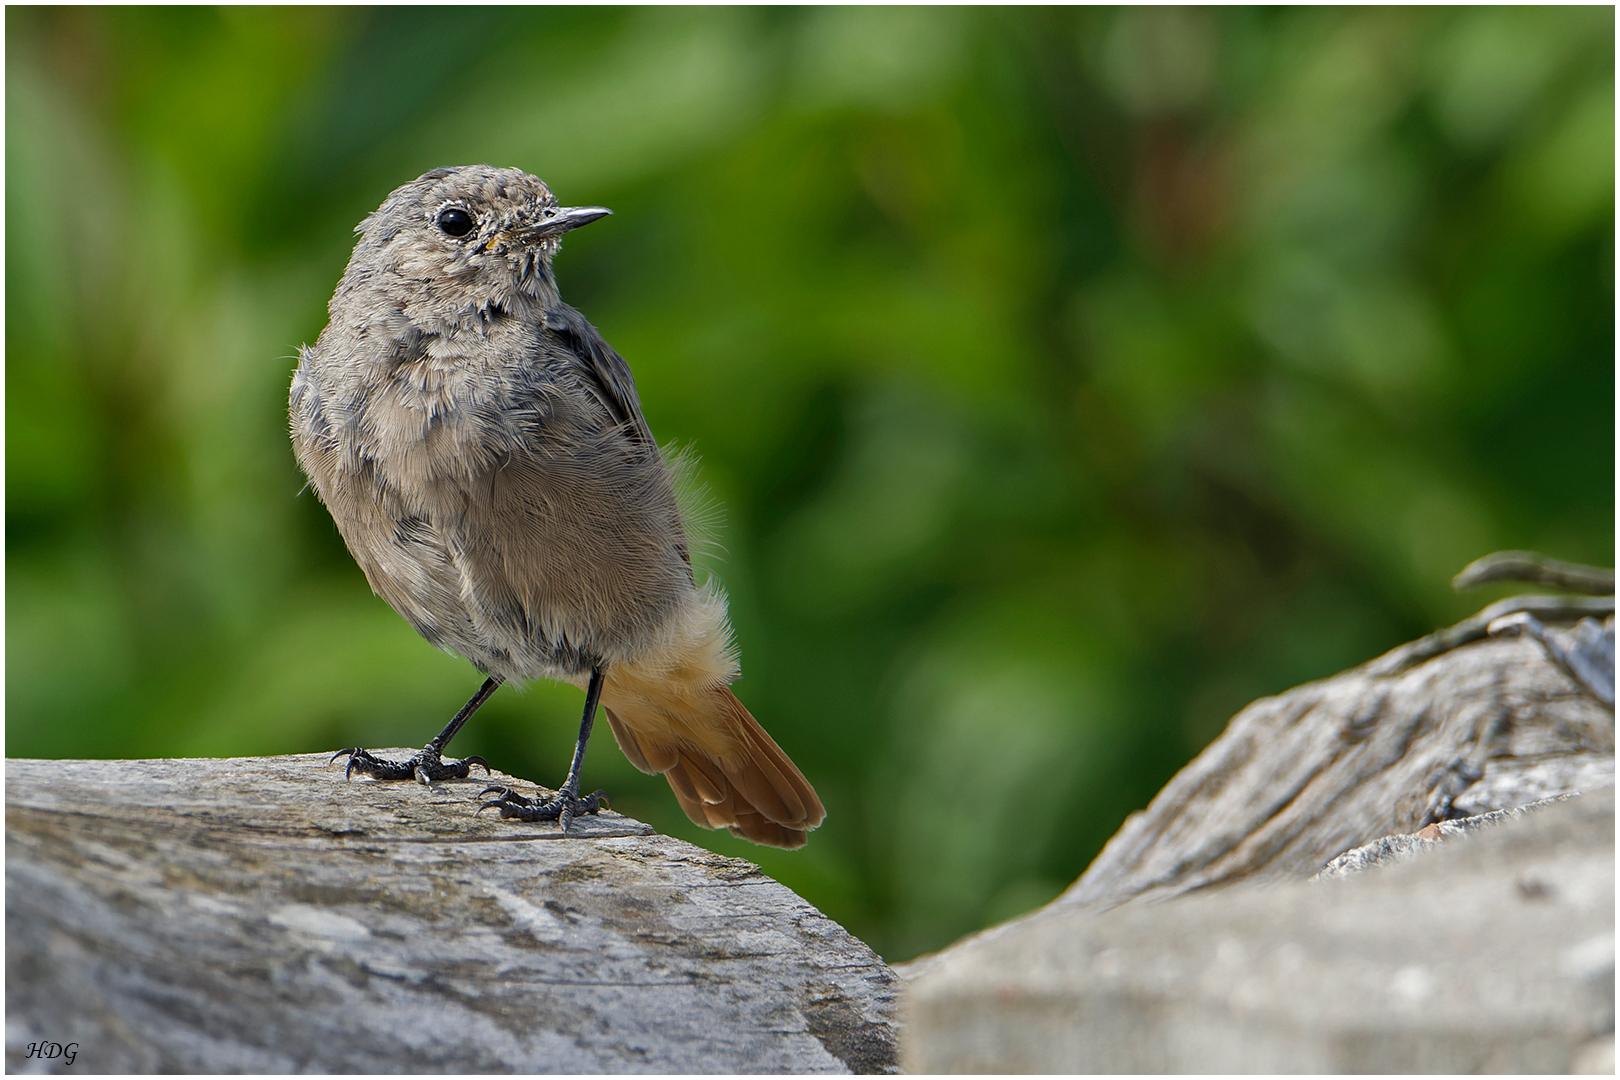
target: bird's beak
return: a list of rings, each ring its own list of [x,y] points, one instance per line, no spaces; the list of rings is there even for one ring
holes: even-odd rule
[[[520,230],[514,230],[517,237],[526,242],[531,242],[559,235],[595,221],[612,213],[609,209],[601,207],[573,207],[557,209],[540,222]]]

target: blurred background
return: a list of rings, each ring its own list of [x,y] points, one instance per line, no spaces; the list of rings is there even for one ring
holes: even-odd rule
[[[1511,546],[1612,566],[1614,541],[1614,14],[1612,8],[1371,9],[52,9],[6,9],[6,753],[29,758],[271,754],[424,743],[480,683],[476,671],[424,644],[368,587],[291,457],[284,410],[297,346],[316,339],[359,221],[394,187],[437,165],[487,162],[540,174],[566,203],[610,205],[616,216],[569,236],[556,266],[563,291],[632,363],[653,431],[700,454],[717,541],[705,567],[728,587],[746,674],[737,692],[817,785],[831,816],[802,853],[776,853],[690,826],[662,781],[635,773],[604,734],[584,778],[660,829],[759,863],[895,962],[1046,902],[1248,701],[1352,666],[1511,592],[1456,597],[1448,579],[1473,557]],[[552,786],[565,774],[581,694],[539,684],[498,694],[453,747]]]

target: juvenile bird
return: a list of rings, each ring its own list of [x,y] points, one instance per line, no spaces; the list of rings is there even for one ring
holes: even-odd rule
[[[530,801],[505,789],[489,804],[507,818],[570,821],[607,805],[602,791],[580,798],[580,772],[599,701],[621,750],[639,770],[664,774],[684,812],[696,823],[777,847],[799,848],[825,812],[810,783],[729,690],[739,671],[722,591],[696,584],[670,467],[644,419],[629,367],[579,312],[561,301],[551,265],[564,233],[608,215],[603,207],[561,207],[543,181],[519,170],[477,166],[433,170],[397,189],[356,228],[360,238],[329,306],[329,321],[314,346],[302,349],[289,398],[295,453],[373,589],[431,643],[468,659],[488,679],[436,738],[406,762],[383,761],[359,747],[339,752],[353,771],[384,780],[461,778],[483,759],[446,760],[442,755],[458,730],[503,682],[547,677],[580,686],[587,696],[572,765],[555,799]]]

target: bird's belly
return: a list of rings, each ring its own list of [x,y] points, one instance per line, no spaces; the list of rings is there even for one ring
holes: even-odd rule
[[[373,562],[388,586],[372,585],[429,640],[462,655],[487,672],[515,681],[543,677],[580,682],[595,663],[632,660],[658,648],[694,590],[682,556],[678,517],[659,495],[660,484],[629,484],[593,469],[589,475],[530,461],[517,468],[511,464],[466,482],[447,480],[413,490],[426,493],[413,507],[398,499],[389,549]]]

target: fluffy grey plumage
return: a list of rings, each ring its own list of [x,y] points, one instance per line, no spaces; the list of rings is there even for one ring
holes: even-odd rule
[[[600,208],[562,209],[542,181],[518,170],[473,166],[434,170],[396,190],[357,230],[362,236],[329,306],[330,321],[314,346],[303,350],[290,394],[292,439],[300,461],[375,591],[431,642],[463,656],[497,681],[550,677],[583,686],[600,669],[602,702],[621,746],[638,768],[665,773],[687,812],[703,825],[726,826],[764,842],[796,847],[824,813],[811,787],[726,688],[736,673],[723,595],[695,586],[671,474],[642,415],[630,369],[580,313],[561,301],[550,265],[562,233],[607,214]]]

